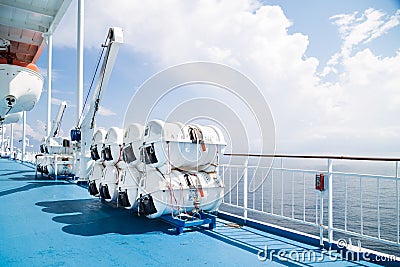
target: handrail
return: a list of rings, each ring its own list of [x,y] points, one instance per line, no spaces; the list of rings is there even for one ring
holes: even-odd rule
[[[313,155],[296,155],[274,154],[257,154],[237,153],[225,153],[222,155],[227,156],[252,157],[268,157],[289,158],[295,158],[316,159],[329,159],[350,160],[371,161],[400,161],[400,158],[396,158],[376,157],[369,157],[349,156],[345,156]]]
[[[367,240],[393,246],[393,251],[400,247],[400,171],[399,166],[400,158],[336,156],[265,154],[227,153],[223,156],[246,157],[241,164],[221,163],[221,176],[228,191],[224,197],[223,202],[228,207],[234,207],[241,208],[243,213],[241,215],[245,223],[249,216],[256,219],[256,214],[266,215],[289,221],[319,228],[319,236],[320,244],[336,242],[334,238],[334,232],[347,234],[351,237],[357,237],[363,242]],[[381,174],[368,174],[333,171],[334,160],[351,160],[383,162],[390,162],[395,165],[395,174],[390,176],[385,171]],[[327,160],[327,168],[315,170],[292,168],[283,168],[284,158],[311,159]],[[249,157],[275,157],[280,158],[281,166],[249,166]],[[381,211],[382,207],[387,208],[381,199],[388,199],[380,187],[394,189],[390,194],[395,203],[389,205],[394,215],[389,217]],[[324,174],[325,189],[320,192],[314,187],[313,174]],[[344,210],[344,214],[340,211],[335,215],[333,211],[334,201],[340,202]],[[352,216],[358,216],[358,222],[352,223],[347,220]],[[257,174],[264,179],[258,179],[257,189],[254,178]],[[373,180],[376,184],[376,194],[372,195],[373,191]],[[383,227],[386,223],[391,225],[390,231]],[[317,236],[317,232],[311,229],[312,235]],[[295,195],[295,185],[299,187]],[[350,191],[353,197],[347,197]],[[372,248],[374,243],[367,243]],[[262,170],[268,169],[267,174]],[[336,179],[338,175],[344,177]],[[334,194],[334,188],[338,189]],[[366,190],[370,193],[365,195]],[[256,171],[251,170],[256,167]],[[342,220],[337,222],[333,220]]]

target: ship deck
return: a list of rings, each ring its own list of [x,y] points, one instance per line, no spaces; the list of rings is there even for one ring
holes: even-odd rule
[[[322,260],[308,259],[294,261],[287,255],[276,255],[277,251],[314,251],[317,257],[322,254],[320,248],[295,241],[245,226],[242,227],[232,222],[218,218],[216,230],[200,229],[187,230],[182,235],[175,235],[172,226],[158,219],[152,220],[137,216],[130,211],[118,208],[108,203],[103,203],[98,199],[90,197],[85,188],[78,186],[73,181],[51,180],[40,176],[36,178],[34,169],[30,166],[6,159],[0,159],[0,237],[0,261],[2,266],[171,266],[188,265],[235,266],[279,266],[283,265],[300,266],[318,266],[322,264],[330,266],[377,266],[368,261],[346,261],[341,258],[324,256]],[[268,246],[267,260],[263,261],[258,258],[265,257],[265,253],[257,253]]]

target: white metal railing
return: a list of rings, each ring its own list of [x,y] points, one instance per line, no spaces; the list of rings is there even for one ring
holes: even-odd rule
[[[224,181],[225,187],[225,195],[221,209],[226,212],[234,213],[239,211],[245,221],[249,218],[261,221],[263,216],[275,218],[289,222],[310,226],[319,234],[321,245],[325,240],[331,243],[336,240],[341,239],[340,235],[345,235],[392,245],[396,248],[400,247],[399,180],[399,159],[391,158],[316,156],[270,155],[225,154],[232,159],[243,158],[241,164],[221,164],[219,171]],[[347,170],[357,163],[362,162],[366,167],[370,168],[376,165],[375,173],[367,173]],[[319,191],[315,189],[315,178],[316,174],[324,174],[325,182],[325,191]],[[274,157],[273,163],[270,167],[259,164],[249,164],[254,159],[264,158]],[[303,169],[292,165],[294,159],[306,165],[309,160],[317,161],[314,168]]]
[[[36,153],[32,152],[25,152],[24,156],[23,156],[21,151],[15,151],[14,155],[11,155],[11,159],[13,159],[21,161],[28,163],[35,164],[35,157]]]

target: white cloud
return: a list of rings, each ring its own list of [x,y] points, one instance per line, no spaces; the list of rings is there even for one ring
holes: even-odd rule
[[[63,75],[62,73],[63,71],[61,70],[52,68],[52,80],[53,82],[58,80]],[[44,86],[47,87],[47,64],[43,66],[38,66],[39,68],[39,73],[46,79],[45,82]]]
[[[335,54],[328,63],[322,74],[324,77],[331,72],[335,72],[337,71],[335,67],[341,60],[344,60],[351,56],[355,46],[362,44],[366,44],[371,41],[387,33],[391,29],[399,25],[400,23],[400,10],[390,17],[383,12],[369,7],[362,15],[358,16],[358,11],[351,14],[342,14],[333,16],[330,18],[334,24],[338,26],[338,29],[343,42],[340,53]]]
[[[76,92],[63,90],[55,89],[53,87],[52,92],[52,93],[59,94],[67,95],[71,95],[76,94],[74,93]]]
[[[55,105],[59,105],[65,100],[63,100],[56,98],[52,97],[51,102],[51,104]]]
[[[40,120],[38,120],[36,121],[36,125],[35,129],[36,128],[38,133],[41,134],[43,134],[43,136],[46,132],[46,123]]]
[[[98,115],[103,116],[112,116],[116,115],[116,113],[109,109],[102,106],[99,107]]]
[[[317,73],[318,59],[305,55],[309,42],[308,36],[300,33],[289,34],[288,30],[292,24],[279,6],[262,6],[255,1],[238,0],[172,1],[120,1],[116,4],[109,1],[86,1],[85,36],[85,44],[88,48],[99,47],[110,25],[121,26],[124,30],[125,47],[129,48],[132,53],[140,53],[158,69],[182,62],[197,60],[215,61],[233,66],[254,80],[261,89],[269,102],[273,111],[277,128],[278,148],[291,152],[298,147],[304,150],[339,149],[346,153],[346,144],[353,148],[357,143],[350,140],[362,140],[361,144],[367,145],[372,142],[381,143],[400,139],[400,130],[396,114],[399,114],[400,100],[395,87],[399,85],[400,55],[384,58],[376,56],[369,49],[359,50],[360,45],[366,45],[399,25],[400,11],[391,16],[374,9],[348,14],[340,14],[330,18],[337,27],[343,41],[342,45],[329,61],[321,74]],[[75,47],[76,41],[74,35],[76,24],[76,17],[70,14],[76,11],[72,7],[54,36],[54,44]],[[99,110],[100,115],[107,116],[116,115],[113,111],[103,108]],[[323,77],[329,74],[334,75],[336,83],[330,82]]]
[[[38,141],[42,141],[45,135],[45,123],[39,120],[37,120],[35,125],[33,129],[30,124],[26,124],[26,136],[33,139]],[[20,124],[14,124],[13,128],[14,130],[14,138],[18,140],[23,138],[22,137],[22,127],[23,127],[22,123],[18,123]]]
[[[32,124],[26,124],[26,137],[30,140],[30,144],[34,143],[39,142],[39,143],[44,141],[46,134],[46,123],[40,120],[36,120],[36,122]],[[14,139],[17,141],[22,139],[22,132],[23,124],[21,123],[16,123],[18,124],[14,124],[13,128],[14,134]],[[64,136],[64,132],[61,128],[57,136]]]
[[[321,94],[314,100],[324,105],[319,105],[318,117],[310,127],[304,127],[303,136],[298,137],[305,140],[315,132],[328,137],[323,147],[331,147],[345,153],[349,154],[355,151],[362,151],[374,154],[373,150],[377,150],[381,153],[393,151],[400,152],[400,127],[397,116],[400,112],[400,96],[398,92],[400,64],[400,49],[394,57],[380,57],[372,53],[370,49],[365,49],[344,60],[341,65],[342,70],[338,74],[338,83],[326,83],[320,87]],[[335,148],[334,143],[338,143]],[[309,143],[313,142],[312,138]]]
[[[76,107],[76,105],[71,103],[71,101],[67,100],[60,99],[58,98],[52,97],[51,102],[51,104],[57,106],[57,110],[56,108],[55,110],[53,106],[52,112],[54,116],[55,116],[55,115],[58,110],[59,105],[64,101],[67,103],[67,107],[65,108],[70,109]]]

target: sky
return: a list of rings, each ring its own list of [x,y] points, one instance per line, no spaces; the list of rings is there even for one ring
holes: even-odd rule
[[[126,0],[112,1],[98,0],[85,2],[84,95],[88,92],[102,43],[110,26],[121,26],[124,31],[124,43],[119,52],[114,69],[103,99],[97,121],[97,127],[123,126],[124,118],[132,97],[145,81],[166,68],[179,64],[196,61],[205,61],[223,64],[240,72],[256,84],[268,104],[274,123],[272,127],[276,153],[388,156],[400,156],[400,0],[362,1],[283,1],[213,0],[191,1],[176,0],[166,1],[134,1]],[[76,49],[77,1],[73,1],[53,37],[52,119],[56,114],[59,103],[63,100],[68,102],[67,115],[63,118],[61,134],[68,135],[70,129],[76,125]],[[187,99],[206,97],[213,98],[239,113],[247,113],[232,99],[219,90],[202,89],[200,85],[183,91],[176,90],[163,100],[158,110],[166,112]],[[27,116],[27,132],[32,144],[37,144],[45,134],[47,92],[45,87],[40,101]],[[265,135],[246,137],[251,144],[250,150],[259,144],[267,142]],[[46,77],[47,55],[46,49],[36,63]],[[16,124],[16,137],[20,136],[21,124]],[[242,121],[247,121],[247,115],[240,114]],[[250,123],[243,123],[244,127],[252,127]],[[197,110],[208,108],[200,105]],[[265,114],[256,114],[259,119]]]

